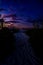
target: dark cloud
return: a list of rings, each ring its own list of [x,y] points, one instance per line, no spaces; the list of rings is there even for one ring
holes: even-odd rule
[[[15,12],[17,12],[15,13],[19,16],[26,17],[30,16],[35,17],[40,14],[43,14],[43,0],[0,0],[1,4],[0,3],[0,7],[6,8],[10,8]]]

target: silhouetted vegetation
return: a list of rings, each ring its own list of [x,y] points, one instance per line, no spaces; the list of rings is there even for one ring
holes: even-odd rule
[[[4,28],[0,30],[0,62],[2,62],[3,63],[7,57],[8,57],[12,54],[15,49],[15,44],[14,46],[15,41],[15,38],[11,31],[7,28]]]
[[[26,34],[27,35],[31,38],[27,41],[30,42],[32,47],[34,51],[36,56],[39,58],[40,58],[42,64],[43,54],[43,29],[30,29],[25,32]]]
[[[1,27],[2,28],[3,28],[3,24],[4,20],[2,19],[0,19]]]
[[[43,28],[43,16],[41,15],[38,16],[34,19],[33,20],[30,16],[27,20],[27,22],[33,23],[33,27],[36,28]]]

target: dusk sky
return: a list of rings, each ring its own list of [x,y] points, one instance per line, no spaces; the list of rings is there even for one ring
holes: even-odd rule
[[[8,14],[12,12],[12,13],[16,13],[17,16],[27,19],[29,16],[33,18],[35,18],[40,15],[43,15],[43,0],[0,0],[0,8],[4,8],[8,10],[4,12],[0,12],[1,13],[7,13]],[[12,9],[12,11],[9,10]]]

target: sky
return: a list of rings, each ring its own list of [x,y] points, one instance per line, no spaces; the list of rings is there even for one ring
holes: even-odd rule
[[[5,14],[13,13],[20,17],[22,17],[24,19],[28,19],[30,17],[34,19],[35,18],[40,15],[43,15],[43,0],[0,0],[0,8],[4,8],[8,10],[1,12],[0,13],[7,13]]]

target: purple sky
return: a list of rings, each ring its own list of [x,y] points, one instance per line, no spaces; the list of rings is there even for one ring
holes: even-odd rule
[[[37,16],[39,16],[39,15],[43,15],[43,1],[42,0],[0,0],[0,8],[4,8],[8,10],[4,12],[0,12],[0,13],[7,13],[8,15],[9,13],[16,13],[16,14],[18,17],[21,17],[22,19],[28,19],[28,17],[34,18],[33,19],[36,18]],[[10,9],[12,9],[10,10]],[[12,11],[11,11],[12,10]]]

